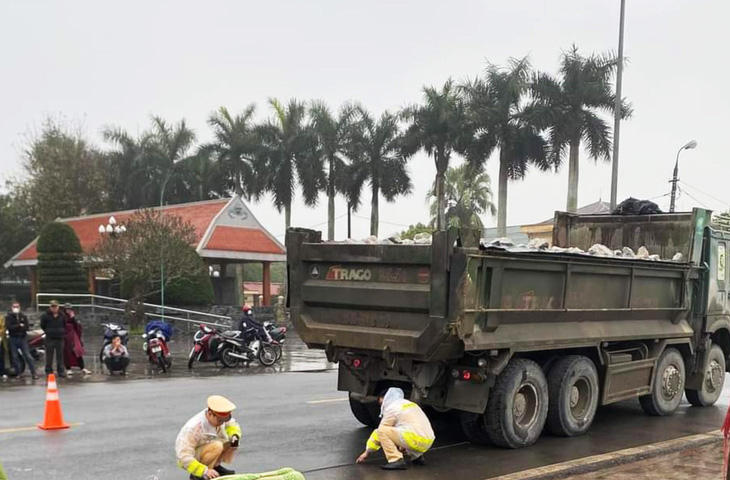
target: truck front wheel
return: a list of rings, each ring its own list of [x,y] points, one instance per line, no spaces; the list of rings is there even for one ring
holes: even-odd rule
[[[646,413],[653,416],[665,416],[672,415],[678,407],[684,393],[685,377],[685,366],[683,358],[676,348],[668,348],[661,355],[658,361],[650,394],[639,397],[640,405]]]
[[[709,406],[714,404],[718,399],[723,389],[725,377],[726,362],[723,351],[717,344],[713,344],[709,353],[707,365],[705,369],[701,390],[694,390],[686,389],[685,393],[689,402],[694,406]]]
[[[548,386],[544,373],[537,363],[527,359],[513,358],[498,377],[490,395],[485,415],[487,433],[492,443],[498,446],[510,448],[518,448],[531,445],[537,441],[545,424],[548,408]]]
[[[351,410],[356,419],[366,426],[373,428],[377,428],[379,424],[379,417],[380,407],[377,401],[375,402],[362,402],[354,398],[351,392],[349,394],[349,402]]]
[[[548,374],[549,404],[547,423],[548,428],[553,434],[561,436],[576,436],[585,433],[593,422],[598,404],[599,388],[598,374],[594,363],[588,357],[575,355],[562,358],[553,365]]]

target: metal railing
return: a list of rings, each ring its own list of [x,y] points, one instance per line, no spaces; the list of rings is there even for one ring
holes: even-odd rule
[[[144,316],[150,318],[158,318],[167,321],[180,321],[197,324],[201,323],[214,326],[228,328],[233,319],[228,316],[167,306],[164,307],[164,314],[146,311],[146,307],[162,310],[162,305],[147,303],[140,303],[145,309]],[[88,299],[88,303],[73,303],[74,308],[90,308],[93,317],[97,310],[123,313],[127,311],[125,307],[129,300],[92,294],[45,293],[37,293],[35,297],[36,303],[36,311],[40,312],[41,307],[48,307],[51,303],[43,303],[40,299],[44,299],[48,302],[55,298],[61,298],[66,299],[71,298]],[[204,318],[204,320],[192,319],[191,316]],[[179,315],[171,315],[170,312],[178,313]],[[224,320],[228,323],[216,323]]]

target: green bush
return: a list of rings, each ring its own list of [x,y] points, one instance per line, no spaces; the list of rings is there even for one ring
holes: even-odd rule
[[[165,292],[165,299],[166,303],[177,305],[193,305],[197,306],[204,305],[211,305],[214,301],[214,293],[212,284],[208,275],[203,275],[192,278],[177,279],[169,284]]]
[[[214,302],[214,293],[212,284],[208,275],[200,275],[200,276],[189,278],[181,278],[173,280],[165,287],[165,305],[188,306],[198,306],[209,305]],[[132,282],[128,281],[121,281],[121,294],[123,298],[130,298],[132,295]],[[148,303],[160,304],[161,300],[159,292],[146,295],[144,301]]]
[[[38,253],[82,254],[83,252],[79,240],[74,231],[69,225],[59,222],[52,222],[45,225],[41,230],[37,245]]]
[[[37,267],[39,293],[88,293],[88,277],[82,266],[82,251],[79,240],[72,228],[66,224],[58,222],[52,222],[42,228],[37,244],[38,256],[38,263]],[[58,300],[62,301],[63,297],[59,296]]]

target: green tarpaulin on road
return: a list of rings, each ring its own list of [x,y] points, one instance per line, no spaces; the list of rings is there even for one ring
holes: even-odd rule
[[[247,474],[238,474],[219,477],[220,480],[306,480],[303,474],[290,468],[283,468],[278,470],[269,472],[255,474],[251,473]]]

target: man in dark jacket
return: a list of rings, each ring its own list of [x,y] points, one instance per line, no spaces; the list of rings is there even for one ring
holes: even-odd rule
[[[66,318],[60,309],[58,300],[51,300],[49,309],[41,316],[41,327],[46,335],[46,364],[45,368],[46,374],[53,373],[53,360],[55,355],[56,361],[56,366],[59,377],[66,377],[63,359],[63,355]]]
[[[12,364],[16,373],[19,372],[19,351],[28,367],[33,379],[38,378],[35,369],[33,359],[30,353],[27,338],[27,333],[29,326],[28,318],[21,310],[19,302],[14,302],[11,307],[11,311],[6,316],[6,327],[9,333],[9,340]]]

